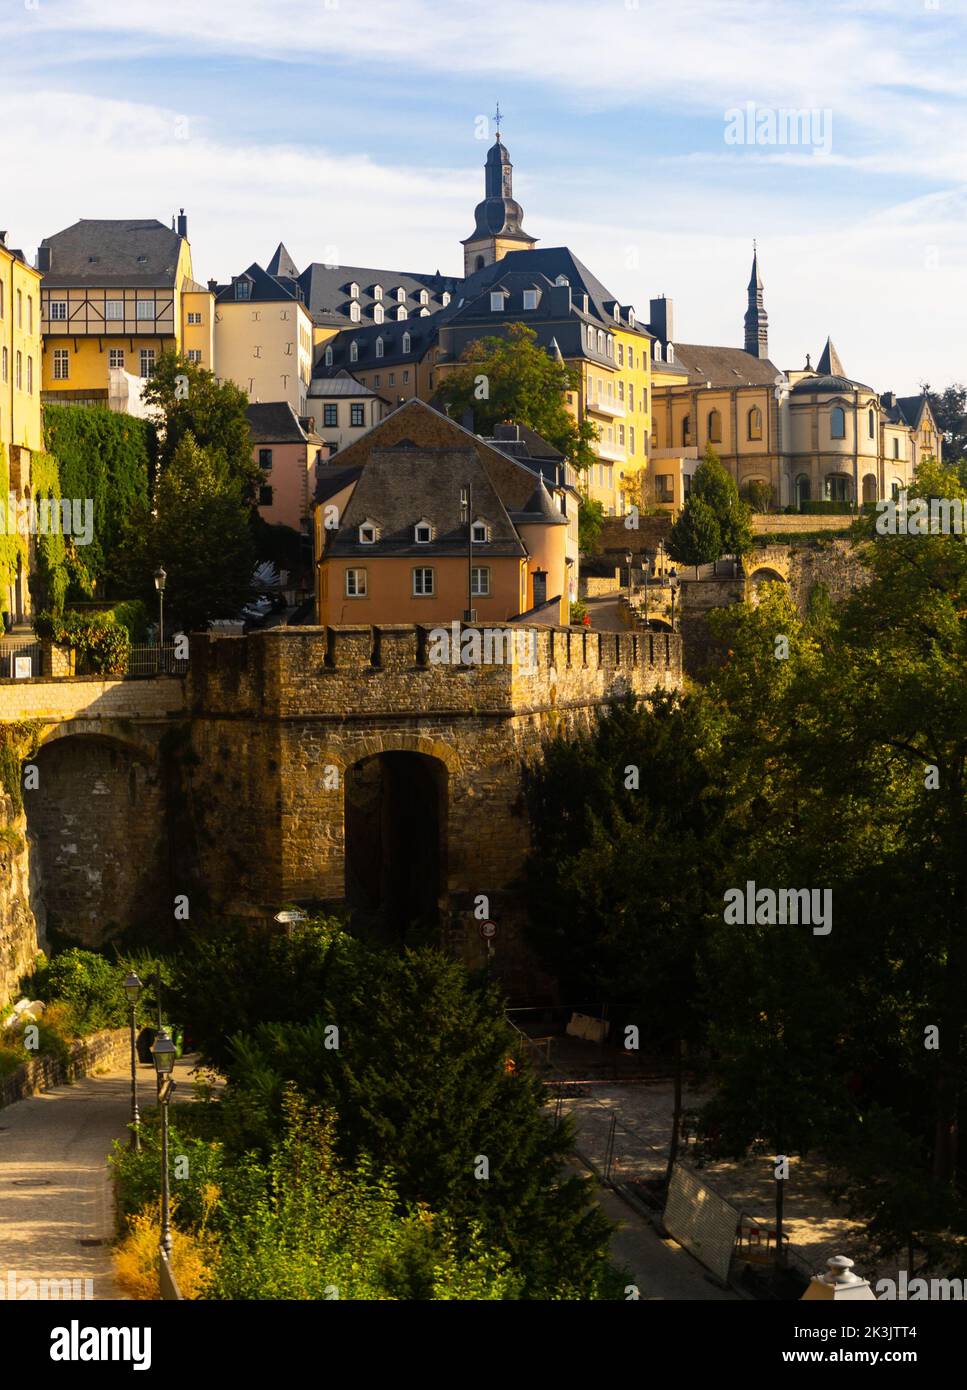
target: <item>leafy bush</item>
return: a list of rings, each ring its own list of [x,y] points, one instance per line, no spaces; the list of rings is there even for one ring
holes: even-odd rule
[[[43,1000],[50,1002],[61,1001],[69,1007],[73,1024],[78,1033],[85,1034],[99,1029],[124,1026],[128,1018],[128,1007],[123,988],[124,971],[99,954],[78,948],[71,948],[54,956],[31,980],[31,986]]]
[[[130,656],[131,640],[128,630],[118,622],[111,611],[86,614],[70,610],[59,617],[48,611],[35,617],[34,626],[39,635],[76,651],[79,659],[93,674],[122,675],[126,673]]]
[[[144,602],[138,598],[117,603],[110,611],[110,616],[117,625],[127,631],[131,644],[146,644],[148,640],[149,616]]]
[[[133,1216],[114,1253],[114,1268],[117,1281],[123,1293],[134,1300],[156,1300],[160,1298],[160,1277],[158,1259],[161,1223],[160,1200]],[[214,1264],[217,1257],[217,1244],[202,1222],[200,1229],[193,1231],[173,1230],[171,1262],[174,1275],[183,1298],[194,1299],[204,1297],[214,1277]],[[181,1204],[177,1196],[171,1200],[170,1210],[173,1223]],[[217,1199],[217,1189],[212,1189],[207,1195],[209,1212]]]

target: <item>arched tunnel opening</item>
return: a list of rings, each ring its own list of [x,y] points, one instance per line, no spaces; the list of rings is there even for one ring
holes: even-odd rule
[[[348,767],[345,774],[345,896],[355,922],[372,927],[403,942],[417,932],[438,930],[446,887],[447,769],[439,760],[416,752],[392,751],[365,758]]]

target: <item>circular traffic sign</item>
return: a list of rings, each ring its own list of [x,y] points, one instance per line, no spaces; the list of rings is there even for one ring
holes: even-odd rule
[[[480,935],[487,941],[493,940],[497,933],[497,926],[495,922],[488,920],[480,923],[479,930]]]

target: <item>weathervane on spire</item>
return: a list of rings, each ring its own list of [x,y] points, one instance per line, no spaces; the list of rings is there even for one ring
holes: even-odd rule
[[[496,136],[499,141],[500,131],[501,113],[498,101],[494,117],[496,132]]]

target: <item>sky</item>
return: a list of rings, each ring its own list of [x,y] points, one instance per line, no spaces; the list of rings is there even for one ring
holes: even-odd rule
[[[849,375],[878,389],[910,393],[967,379],[967,0],[163,0],[0,0],[0,225],[32,261],[40,240],[81,218],[158,217],[186,208],[196,278],[225,280],[255,261],[265,264],[281,239],[301,269],[308,261],[460,274],[498,101],[525,228],[544,246],[567,245],[619,299],[647,318],[649,298],[662,293],[674,300],[674,335],[682,342],[741,345],[753,240],[757,242],[770,324],[770,356],[782,369],[799,368],[831,335]]]

